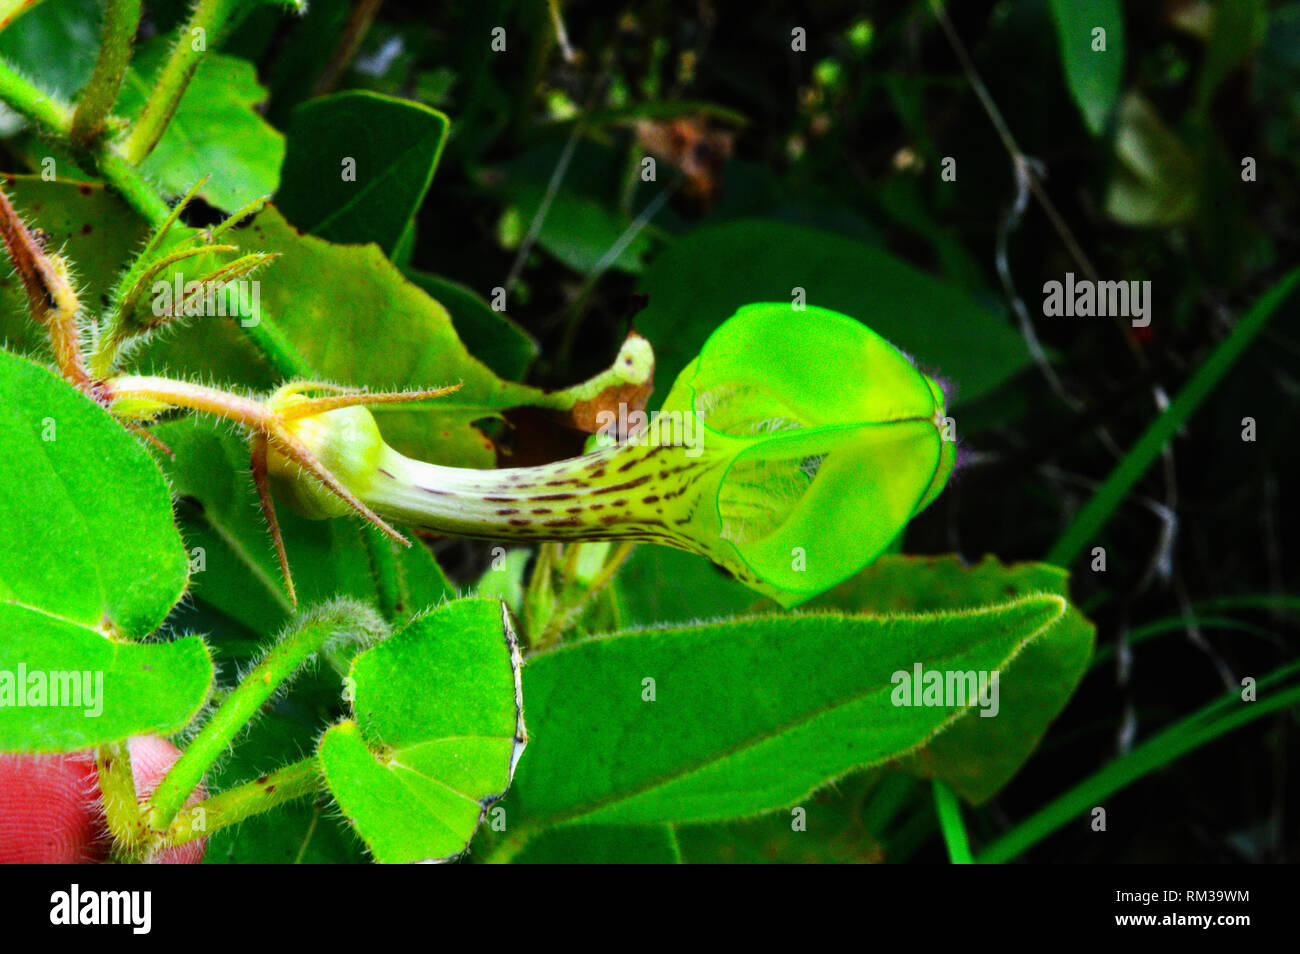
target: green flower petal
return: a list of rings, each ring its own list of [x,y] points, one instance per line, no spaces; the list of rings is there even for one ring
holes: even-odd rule
[[[812,307],[797,312],[786,303],[745,305],[707,341],[699,357],[683,371],[665,403],[665,410],[690,409],[705,427],[705,454],[734,456],[720,476],[707,483],[715,495],[714,507],[697,509],[694,531],[727,541],[740,566],[729,566],[742,580],[787,605],[795,605],[842,581],[879,556],[909,521],[939,493],[952,470],[955,449],[939,432],[945,411],[942,390],[895,347],[859,322],[833,311]]]

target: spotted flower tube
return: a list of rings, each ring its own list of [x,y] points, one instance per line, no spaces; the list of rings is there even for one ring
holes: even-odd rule
[[[360,405],[297,418],[289,425],[295,436],[362,502],[387,520],[450,535],[507,540],[625,540],[658,543],[702,554],[749,586],[787,606],[797,605],[847,578],[882,554],[909,521],[939,494],[954,466],[954,444],[945,438],[945,399],[942,389],[899,350],[859,321],[816,306],[797,311],[785,303],[744,305],[712,334],[697,357],[679,375],[659,412],[626,440],[573,459],[532,467],[483,470],[442,466],[408,458],[386,444],[372,414]],[[320,518],[349,514],[349,506],[273,449],[269,462],[272,479],[301,511]]]

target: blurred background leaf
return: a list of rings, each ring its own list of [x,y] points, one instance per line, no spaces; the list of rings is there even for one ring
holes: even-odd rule
[[[354,90],[303,103],[294,111],[276,204],[289,222],[299,229],[340,244],[376,243],[390,257],[428,190],[449,129],[446,115],[411,102]]]

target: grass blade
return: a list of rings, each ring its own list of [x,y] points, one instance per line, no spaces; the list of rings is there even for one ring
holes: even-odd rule
[[[1257,300],[1228,336],[1214,350],[1161,415],[1154,420],[1147,430],[1111,473],[1057,541],[1047,556],[1047,561],[1067,568],[1108,520],[1153,462],[1165,445],[1211,392],[1295,288],[1300,276],[1299,268],[1292,270]]]

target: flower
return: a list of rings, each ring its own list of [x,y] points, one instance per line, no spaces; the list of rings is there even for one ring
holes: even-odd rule
[[[744,305],[711,335],[697,358],[682,371],[649,428],[578,458],[534,467],[485,470],[448,467],[411,459],[387,446],[369,410],[358,406],[298,417],[286,426],[357,498],[381,517],[445,534],[494,539],[549,540],[623,539],[668,545],[702,554],[748,585],[787,606],[797,605],[851,576],[881,554],[906,526],[941,491],[954,465],[954,444],[945,438],[946,406],[942,389],[897,348],[852,318],[823,308],[793,309],[788,303]],[[269,469],[302,511],[320,518],[348,510],[332,492],[272,449]]]

